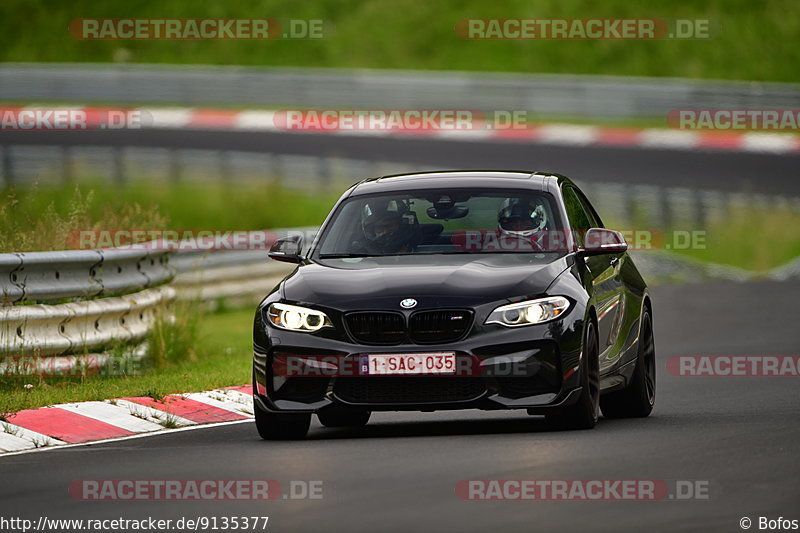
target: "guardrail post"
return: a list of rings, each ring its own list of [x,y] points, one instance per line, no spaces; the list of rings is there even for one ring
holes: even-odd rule
[[[320,187],[325,190],[329,190],[331,186],[332,179],[331,162],[329,157],[319,157],[317,159],[318,175]]]
[[[180,150],[176,149],[170,149],[169,154],[169,179],[174,182],[180,182],[182,175],[182,161],[181,154]]]
[[[640,224],[637,207],[638,202],[630,187],[621,187],[622,203],[622,211],[625,224],[629,227]]]
[[[219,172],[221,179],[226,182],[231,180],[232,175],[231,171],[230,156],[229,152],[226,150],[220,150],[217,156]]]
[[[2,167],[4,182],[6,186],[14,184],[14,174],[13,163],[10,145],[3,145],[2,150]]]
[[[68,145],[62,146],[61,161],[61,167],[62,181],[65,183],[72,183],[74,175],[73,170],[73,148]]]
[[[671,194],[668,188],[662,188],[659,195],[660,205],[661,224],[664,231],[673,227],[673,215],[670,202],[671,198]]]
[[[705,192],[701,190],[695,190],[693,195],[693,204],[695,216],[694,219],[697,229],[706,228],[707,222],[706,203]]]
[[[119,184],[123,184],[125,181],[124,147],[114,147],[113,150],[114,179],[115,183]]]
[[[280,154],[270,153],[269,156],[270,163],[269,167],[272,175],[272,180],[278,185],[283,184],[285,178],[284,173],[284,167],[282,157]]]

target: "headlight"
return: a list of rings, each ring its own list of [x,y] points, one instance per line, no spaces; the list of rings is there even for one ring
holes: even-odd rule
[[[325,313],[316,310],[303,307],[280,303],[271,303],[267,310],[267,316],[270,323],[274,326],[283,329],[294,331],[313,332],[327,326],[332,326],[332,323]]]
[[[531,325],[546,322],[554,319],[566,312],[570,304],[566,297],[556,296],[521,302],[502,306],[495,309],[488,317],[484,323],[488,324],[492,323],[510,327]]]

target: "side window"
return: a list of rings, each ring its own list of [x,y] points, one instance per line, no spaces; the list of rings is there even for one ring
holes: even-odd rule
[[[591,222],[592,227],[599,228],[604,227],[601,219],[596,211],[581,190],[574,190],[577,194],[582,206],[584,210]]]
[[[583,246],[583,238],[586,231],[595,225],[592,220],[585,210],[575,190],[571,187],[565,187],[561,190],[564,201],[571,228],[579,246]]]

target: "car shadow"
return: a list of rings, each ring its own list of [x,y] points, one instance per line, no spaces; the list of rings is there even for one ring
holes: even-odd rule
[[[544,417],[531,417],[528,418],[482,419],[470,420],[441,420],[390,422],[370,422],[367,426],[356,428],[330,428],[315,426],[311,430],[305,440],[384,438],[397,438],[408,437],[507,434],[560,432],[545,421]]]
[[[388,438],[487,435],[508,435],[526,433],[564,435],[581,434],[583,430],[567,430],[556,427],[547,422],[543,416],[531,416],[527,417],[485,418],[451,420],[399,421],[370,421],[367,426],[355,428],[329,428],[320,426],[315,420],[305,440],[352,439],[373,439]],[[613,419],[601,418],[592,432],[608,430],[618,431],[623,430],[635,433],[642,431],[652,431],[654,427],[673,426],[677,424],[687,424],[691,425],[691,421],[684,418],[674,419],[672,417],[652,416],[645,418]],[[705,423],[701,417],[696,423]]]

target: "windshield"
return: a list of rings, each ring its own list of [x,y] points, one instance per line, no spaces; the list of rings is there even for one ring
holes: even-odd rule
[[[456,253],[540,252],[563,248],[545,244],[549,236],[563,232],[550,194],[527,190],[471,190],[451,188],[444,190],[407,191],[356,197],[345,201],[339,208],[321,237],[317,250],[321,258]]]

